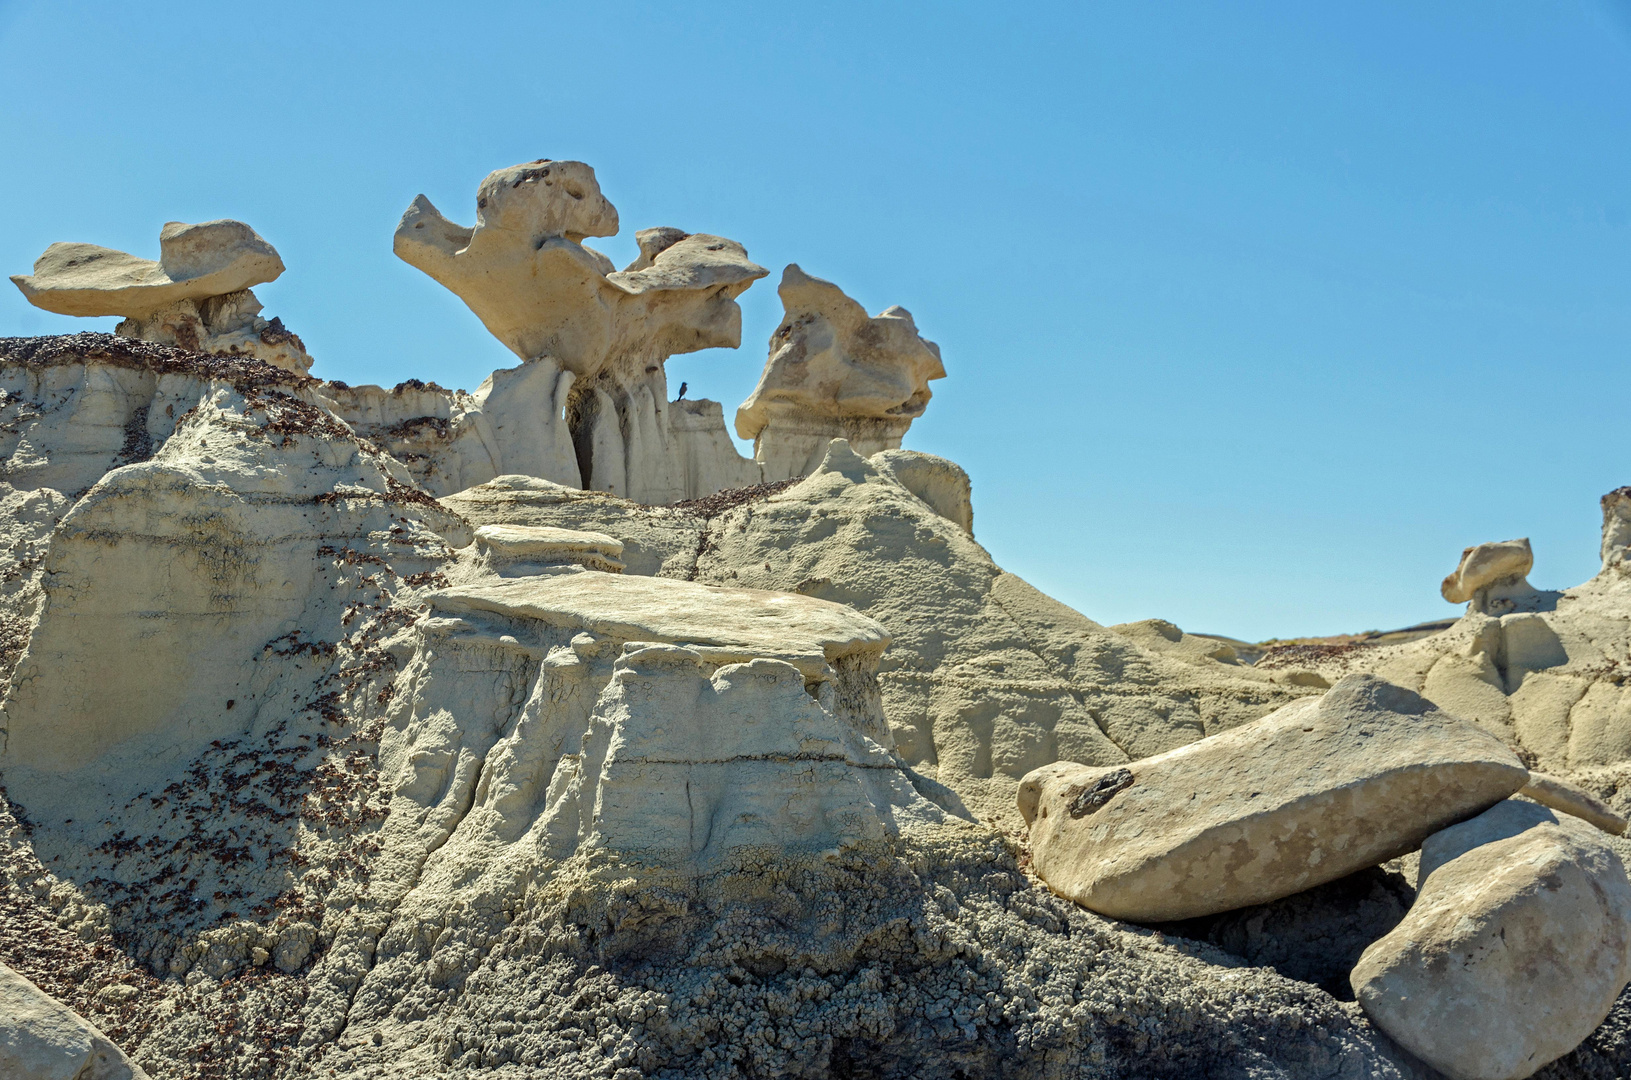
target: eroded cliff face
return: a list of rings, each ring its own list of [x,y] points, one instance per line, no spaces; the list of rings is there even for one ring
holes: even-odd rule
[[[0,825],[0,960],[80,1012],[156,1077],[452,1076],[1015,1075],[1415,1076],[1351,1005],[1218,952],[1107,921],[1052,897],[1022,870],[1023,850],[984,821],[1007,813],[1019,774],[1058,755],[1117,762],[1262,713],[1303,690],[1245,676],[1218,679],[1144,651],[1004,575],[970,537],[965,486],[933,460],[859,456],[837,443],[811,478],[661,508],[522,477],[499,479],[438,503],[386,449],[355,430],[317,382],[278,368],[97,335],[0,343],[6,581],[5,813]],[[552,526],[573,532],[494,531],[471,543],[477,525]]]

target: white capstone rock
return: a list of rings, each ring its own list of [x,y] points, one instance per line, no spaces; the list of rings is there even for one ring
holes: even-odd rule
[[[1366,950],[1350,977],[1359,1004],[1384,1031],[1424,1061],[1454,1080],[1521,1080],[1573,1049],[1602,1022],[1631,977],[1631,887],[1619,858],[1591,826],[1516,799],[1430,837],[1422,846],[1419,894],[1403,922]]]
[[[1104,915],[1143,922],[1188,918],[1278,899],[1411,851],[1429,834],[1480,811],[1518,791],[1529,775],[1520,762],[1496,737],[1409,692],[1370,676],[1354,676],[1337,683],[1323,698],[1294,703],[1258,720],[1125,767],[1093,768],[1058,761],[1025,777],[1018,795],[1019,808],[1030,825],[1034,867],[1054,891]]]

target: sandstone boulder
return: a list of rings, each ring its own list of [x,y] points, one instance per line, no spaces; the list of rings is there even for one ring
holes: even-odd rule
[[[1611,834],[1622,835],[1627,831],[1628,823],[1626,818],[1615,811],[1603,801],[1576,784],[1551,775],[1532,771],[1528,782],[1518,793],[1554,810],[1581,819]]]
[[[786,267],[779,291],[786,314],[769,341],[770,354],[758,385],[736,414],[737,435],[755,441],[755,459],[765,467],[767,481],[813,472],[831,439],[845,437],[857,452],[866,455],[897,447],[912,421],[923,413],[932,395],[927,383],[946,376],[938,346],[920,336],[910,313],[895,305],[874,318],[833,283],[807,275],[795,263]]]
[[[1453,603],[1465,603],[1473,600],[1476,594],[1497,585],[1518,586],[1533,566],[1533,554],[1528,538],[1488,543],[1466,548],[1455,571],[1445,578],[1441,586],[1441,593],[1446,601]]]
[[[1508,797],[1527,781],[1524,766],[1493,734],[1438,710],[1419,696],[1371,676],[1344,678],[1321,699],[1295,703],[1259,720],[1125,767],[1093,768],[1058,762],[1030,774],[1021,785],[1019,806],[1030,825],[1035,869],[1054,891],[1105,915],[1139,922],[1192,918],[1287,896],[1410,851],[1430,834]]]
[[[1521,1080],[1574,1048],[1602,1022],[1631,977],[1631,886],[1619,858],[1589,826],[1531,804],[1512,800],[1433,836],[1423,845],[1419,894],[1405,920],[1365,951],[1350,978],[1359,1003],[1379,1026],[1418,1057],[1455,1080]]]
[[[123,1052],[91,1024],[8,967],[0,963],[0,1076],[8,1080],[146,1080],[146,1073],[130,1061]]]

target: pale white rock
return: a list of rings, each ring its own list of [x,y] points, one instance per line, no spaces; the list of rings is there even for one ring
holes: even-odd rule
[[[122,1051],[90,1023],[8,967],[0,963],[0,1076],[8,1080],[147,1080],[147,1073],[132,1063]]]
[[[1035,869],[1054,891],[1105,915],[1139,922],[1192,918],[1284,897],[1408,852],[1433,832],[1482,810],[1520,789],[1529,774],[1501,741],[1474,725],[1441,712],[1416,694],[1366,675],[1341,680],[1320,699],[1296,702],[1264,718],[1157,756],[1110,769],[1055,763],[1025,778],[1018,802],[1029,821]]]
[[[844,440],[834,440],[815,474],[780,491],[735,492],[689,506],[648,507],[608,495],[507,476],[442,500],[473,523],[548,525],[605,532],[623,541],[626,573],[796,593],[844,604],[883,624],[894,641],[880,662],[880,681],[895,747],[913,771],[942,785],[978,814],[1020,826],[1013,798],[1021,776],[1056,759],[1108,766],[1150,756],[1259,717],[1313,690],[1269,679],[1247,667],[1209,663],[1204,669],[1147,651],[1002,570],[961,525],[901,482],[898,451],[860,459]]]
[[[768,362],[754,391],[736,413],[737,435],[755,441],[755,459],[763,465],[767,481],[808,474],[819,464],[831,439],[843,437],[863,456],[898,447],[912,420],[923,414],[932,395],[928,382],[946,376],[938,346],[920,336],[910,313],[896,305],[873,317],[833,283],[807,275],[794,263],[785,269],[779,290],[785,318],[770,338]]]
[[[879,843],[898,833],[896,807],[924,820],[940,820],[940,811],[913,790],[898,762],[877,744],[841,721],[806,691],[806,674],[790,664],[765,658],[717,667],[696,650],[659,645],[629,647],[618,661],[585,735],[577,764],[585,781],[575,795],[580,843],[613,848],[664,866],[710,861],[743,848],[789,855]]]
[[[950,460],[926,453],[897,449],[887,449],[872,455],[871,461],[882,472],[921,499],[941,516],[955,523],[972,537],[973,533],[973,517],[970,480],[966,472]]]
[[[1631,887],[1620,859],[1590,825],[1515,799],[1428,838],[1422,848],[1418,895],[1404,921],[1366,950],[1350,976],[1358,1002],[1383,1030],[1421,1059],[1454,1080],[1522,1080],[1573,1049],[1602,1022],[1631,977]]]
[[[1608,833],[1621,836],[1627,831],[1628,821],[1599,798],[1578,785],[1563,779],[1540,772],[1531,771],[1528,783],[1520,790],[1519,794],[1552,809],[1583,820]]]
[[[221,220],[195,224],[169,222],[160,230],[160,258],[157,262],[85,243],[53,243],[35,264],[33,275],[11,277],[30,303],[55,313],[84,316],[124,315],[117,329],[119,335],[179,346],[193,351],[254,357],[303,375],[313,364],[301,341],[278,320],[260,318],[262,307],[248,287],[277,279],[285,268],[275,249],[242,221]]]

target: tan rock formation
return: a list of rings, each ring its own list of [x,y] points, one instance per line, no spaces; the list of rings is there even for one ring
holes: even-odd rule
[[[920,337],[910,312],[895,305],[874,318],[831,282],[809,276],[795,264],[787,266],[779,289],[785,317],[770,339],[770,354],[758,385],[736,414],[737,434],[755,441],[755,459],[764,467],[765,480],[777,480],[813,472],[833,438],[845,438],[862,456],[900,447],[901,438],[932,397],[928,382],[946,376],[937,345]]]
[[[1600,1024],[1631,977],[1631,887],[1620,859],[1591,827],[1532,804],[1512,801],[1430,837],[1423,846],[1419,895],[1401,924],[1366,950],[1350,977],[1360,1005],[1385,1031],[1413,1053],[1454,1080],[1522,1080],[1574,1048]]]
[[[1105,915],[1143,922],[1190,918],[1277,899],[1409,852],[1429,834],[1511,795],[1527,781],[1527,770],[1499,741],[1474,725],[1443,713],[1415,694],[1372,677],[1355,675],[1338,683],[1322,699],[1292,704],[1267,717],[1152,758],[1109,769],[1054,763],[1024,778],[1018,804],[1029,823],[1036,872],[1057,892]]]
[[[33,275],[11,277],[31,304],[56,313],[81,316],[125,316],[116,331],[121,335],[211,353],[253,357],[302,374],[313,364],[300,339],[285,329],[280,321],[259,318],[262,308],[249,287],[277,279],[285,267],[274,248],[242,221],[220,220],[198,224],[168,222],[160,232],[160,258],[157,262],[84,243],[53,243],[35,264]]]
[[[147,1074],[132,1063],[120,1049],[92,1025],[8,967],[0,963],[0,1076],[10,1080],[147,1080]]]
[[[1532,589],[1520,578],[1509,587],[1491,583],[1476,593],[1465,615],[1447,630],[1406,644],[1350,647],[1295,659],[1332,682],[1351,672],[1370,672],[1422,694],[1446,710],[1479,723],[1522,751],[1540,770],[1576,781],[1580,770],[1617,767],[1631,758],[1631,629],[1624,614],[1631,599],[1631,565],[1623,561],[1631,489],[1620,489],[1603,497],[1603,569],[1589,581],[1562,591]],[[1260,665],[1271,669],[1277,662],[1271,653]],[[1606,777],[1604,793],[1612,791],[1615,781]]]
[[[663,362],[672,354],[740,344],[740,310],[734,299],[767,271],[748,260],[740,243],[666,227],[637,233],[642,255],[621,272],[582,240],[617,233],[618,214],[601,192],[592,168],[582,163],[541,160],[492,172],[478,189],[476,225],[470,229],[450,222],[422,195],[414,201],[396,229],[395,253],[460,296],[491,332],[526,363],[495,374],[473,396],[492,433],[496,460],[489,475],[460,473],[467,485],[504,473],[518,473],[629,496],[643,502],[666,503],[687,497],[685,451],[671,431]]]
[[[1552,809],[1585,821],[1610,834],[1624,835],[1628,827],[1628,819],[1615,811],[1602,800],[1581,787],[1566,780],[1539,772],[1531,771],[1528,783],[1520,790],[1519,794]]]
[[[1453,603],[1467,603],[1484,594],[1485,600],[1478,606],[1487,608],[1489,599],[1499,599],[1508,596],[1525,596],[1535,593],[1525,578],[1533,565],[1533,554],[1528,538],[1482,544],[1464,549],[1458,568],[1442,582],[1441,593],[1446,601]]]

